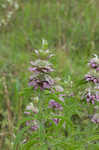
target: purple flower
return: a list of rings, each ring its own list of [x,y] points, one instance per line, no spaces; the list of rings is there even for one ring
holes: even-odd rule
[[[38,125],[36,121],[34,120],[30,120],[32,121],[27,121],[26,124],[26,126],[30,126],[30,128],[32,131],[36,131],[38,129]]]
[[[93,123],[99,123],[99,113],[98,113],[94,114],[94,115],[91,120]]]
[[[99,101],[99,93],[97,91],[96,94],[92,94],[89,92],[88,94],[87,92],[86,99],[89,104],[90,101],[93,105],[95,102],[95,101]]]
[[[30,110],[31,111],[36,114],[38,113],[38,109],[35,107],[34,107],[33,103],[31,103],[26,107],[26,111],[23,113],[29,115],[31,114]]]
[[[85,80],[89,82],[90,81],[94,83],[99,83],[99,79],[94,76],[89,75],[85,75]]]
[[[29,115],[31,114],[31,112],[25,111],[24,114]]]
[[[50,89],[51,87],[51,86],[48,81],[40,81],[39,84],[40,89],[42,90],[46,89]]]
[[[99,71],[98,69],[99,69],[99,63],[98,63],[99,62],[99,59],[98,56],[96,54],[94,58],[91,59],[90,61],[89,64],[91,66],[92,69],[96,69],[97,71]],[[98,69],[97,69],[98,68]]]
[[[58,124],[60,120],[61,119],[55,118],[53,119],[52,119],[57,126]]]
[[[85,80],[87,81],[91,81],[92,76],[87,74],[86,76],[85,74]]]
[[[91,84],[89,84],[87,89],[85,89],[89,91],[87,92],[85,97],[88,103],[91,102],[89,103],[95,104],[95,101],[99,101],[99,92],[98,94],[97,89],[99,86],[99,78],[97,72],[98,70],[99,72],[99,59],[97,55],[93,55],[96,56],[90,60],[89,64],[91,67],[92,68],[90,72],[90,74],[85,75],[85,80],[88,82],[92,82],[93,83],[92,87]],[[92,69],[95,69],[95,71],[93,70]]]
[[[96,100],[99,101],[99,94],[97,92],[96,95]]]
[[[92,100],[92,104],[95,104],[95,102],[96,101]]]
[[[93,82],[96,83],[99,81],[95,78],[94,80],[93,78]]]
[[[45,89],[49,89],[51,87],[49,83],[50,82],[44,81],[43,82],[42,88]]]
[[[63,110],[63,106],[62,108],[61,104],[57,103],[55,100],[50,100],[49,104],[49,108],[52,108],[56,110]]]
[[[36,71],[37,69],[37,67],[33,67],[35,68],[31,67],[30,66],[29,71],[33,72],[31,71]]]
[[[41,60],[36,60],[38,61],[32,62],[30,63],[35,67],[30,67],[29,71],[30,70],[32,72],[34,72],[34,76],[32,76],[30,77],[29,86],[32,86],[35,90],[40,87],[41,90],[48,89],[50,89],[53,84],[54,84],[54,80],[48,75],[48,73],[54,71],[50,66],[40,67],[42,66],[36,66],[37,63],[41,63]],[[44,61],[43,62],[44,64]]]
[[[32,131],[36,131],[38,129],[38,125],[34,125],[31,127]]]
[[[38,73],[44,73],[53,72],[55,70],[50,67],[31,67],[30,66],[29,71],[33,72],[31,71]]]
[[[67,95],[63,94],[60,94],[59,97],[60,100],[64,102],[64,97]]]
[[[90,63],[91,67],[96,69],[98,66],[95,62],[91,62],[93,63]]]
[[[36,89],[37,89],[39,85],[38,86],[39,80],[35,79],[35,80],[30,81],[28,85],[31,86],[35,87],[33,88]]]
[[[98,68],[97,66],[96,71],[99,71],[99,67]]]
[[[87,97],[87,102],[89,103],[91,99],[91,93],[88,93],[86,97]]]
[[[33,79],[33,80],[29,82],[29,86],[33,86],[34,89],[37,89],[39,86],[41,90],[47,89],[51,88],[51,86],[49,82],[48,81],[44,81],[36,79]]]
[[[51,78],[51,76],[47,75],[46,74],[45,79],[48,83],[49,82],[50,85],[53,85],[54,83],[54,79]]]

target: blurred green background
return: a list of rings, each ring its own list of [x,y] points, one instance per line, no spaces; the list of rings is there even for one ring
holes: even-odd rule
[[[13,14],[9,22],[6,26],[3,25],[0,29],[0,64],[1,70],[8,67],[13,68],[11,64],[15,64],[14,69],[22,70],[23,64],[28,62],[28,58],[30,59],[32,52],[35,48],[40,48],[42,38],[48,39],[49,47],[54,49],[58,51],[59,57],[62,61],[62,64],[58,64],[60,66],[68,59],[73,65],[76,61],[78,65],[82,60],[86,59],[90,56],[95,53],[99,54],[99,0],[78,0],[80,1],[74,0],[51,0],[53,1],[45,0],[31,0],[25,1],[27,0],[17,1],[19,5],[19,9]],[[2,4],[6,4],[6,1],[0,0],[0,17],[4,19],[7,14],[11,8],[7,7],[8,8],[2,8]],[[61,61],[57,61],[59,62],[61,63]]]
[[[90,52],[94,53],[94,51],[98,51],[99,47],[98,45],[99,39],[99,1],[97,0],[81,0],[77,1],[71,0],[51,0],[53,1],[45,0],[23,0],[18,2],[19,6],[19,8],[14,14],[9,23],[6,27],[3,26],[0,30],[0,46],[1,44],[0,51],[1,55],[4,55],[1,53],[7,53],[9,56],[24,53],[31,52],[34,48],[38,48],[39,47],[41,43],[41,39],[44,38],[48,41],[50,46],[61,50],[63,49],[68,53],[72,51],[75,55],[80,54],[88,53],[89,54]],[[0,9],[1,11],[0,13],[2,18],[5,17],[6,13],[10,10],[6,8],[7,9]],[[2,4],[5,1],[1,1]],[[3,12],[4,10],[4,14],[3,16]]]
[[[58,59],[57,64],[59,62],[58,69],[67,68],[75,72],[75,68],[79,68],[80,72],[82,70],[81,67],[82,63],[86,63],[87,59],[95,53],[99,54],[99,0],[78,0],[80,1],[74,0],[50,0],[52,1],[46,0],[24,0],[20,1],[16,0],[19,6],[19,9],[15,11],[11,18],[9,22],[6,26],[1,26],[0,31],[0,62],[1,72],[5,69],[11,70],[9,69],[16,70],[12,72],[22,72],[22,68],[26,68],[26,64],[30,61],[32,55],[32,51],[36,48],[40,48],[42,37],[49,41],[49,48],[53,48],[57,51]],[[8,5],[7,8],[2,8],[2,4],[6,4],[7,0],[5,1],[0,0],[0,17],[4,19],[5,17],[11,9]]]

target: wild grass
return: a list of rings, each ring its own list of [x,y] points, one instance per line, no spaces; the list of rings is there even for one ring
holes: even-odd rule
[[[98,124],[93,124],[88,116],[93,115],[94,113],[94,106],[82,102],[78,93],[84,89],[86,85],[81,82],[84,76],[88,71],[87,63],[93,54],[95,53],[99,56],[99,43],[99,4],[98,0],[95,1],[91,0],[81,0],[77,1],[71,0],[50,1],[46,0],[31,0],[27,1],[23,0],[21,1],[17,0],[19,7],[15,12],[8,24],[0,27],[0,92],[0,150],[14,150],[15,148],[19,150],[23,149],[30,150],[34,149],[47,150],[98,150],[99,145]],[[57,76],[62,79],[61,84],[64,88],[67,95],[73,92],[77,95],[73,98],[66,98],[66,102],[63,107],[64,107],[64,114],[61,119],[65,120],[66,126],[66,130],[62,128],[62,121],[57,127],[52,121],[52,125],[46,132],[42,123],[40,124],[40,128],[32,135],[27,143],[22,145],[24,137],[28,137],[26,131],[23,135],[24,130],[29,131],[25,127],[26,116],[24,114],[25,109],[28,104],[32,101],[31,98],[37,95],[38,91],[33,95],[32,91],[28,87],[29,73],[28,69],[30,66],[30,61],[34,59],[33,57],[33,53],[35,49],[41,49],[41,42],[42,38],[46,39],[49,45],[49,49],[54,51],[56,55],[56,58],[51,60],[54,65],[56,72],[52,74],[55,78]],[[46,92],[44,93],[41,92],[41,98],[39,106],[40,108],[42,105],[42,99],[44,102],[44,107],[45,111],[34,117],[42,120],[46,119],[53,117],[48,114],[52,112],[47,111],[47,103],[51,97]],[[9,7],[5,8],[2,8],[2,4],[6,4],[6,2],[0,0],[0,20],[5,18],[9,10]],[[73,86],[71,89],[71,82],[73,82]],[[52,96],[55,98],[56,95]]]

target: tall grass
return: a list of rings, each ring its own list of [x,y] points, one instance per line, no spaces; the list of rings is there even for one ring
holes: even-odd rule
[[[5,26],[0,27],[0,94],[0,149],[5,150],[13,150],[13,139],[15,138],[15,134],[21,130],[17,125],[24,117],[24,110],[31,100],[31,93],[30,89],[27,89],[29,74],[28,69],[30,60],[32,60],[33,56],[34,49],[38,49],[41,48],[41,39],[44,38],[48,41],[49,45],[49,49],[53,49],[56,54],[56,59],[52,60],[57,72],[52,75],[55,76],[58,74],[58,76],[63,79],[61,83],[64,87],[67,95],[73,91],[77,97],[68,99],[64,107],[66,107],[63,118],[68,122],[66,128],[66,132],[61,128],[61,124],[56,127],[53,123],[53,127],[50,130],[50,134],[53,133],[52,138],[46,134],[42,124],[40,130],[35,133],[33,138],[36,137],[38,138],[38,133],[40,136],[40,140],[36,146],[34,143],[34,148],[35,150],[37,145],[42,146],[37,149],[50,149],[49,143],[53,144],[52,145],[52,150],[61,149],[82,150],[89,149],[89,150],[93,149],[98,150],[98,142],[99,136],[95,133],[98,133],[98,125],[91,123],[90,119],[86,118],[88,114],[92,115],[94,110],[93,105],[88,105],[85,103],[81,104],[80,98],[77,93],[85,88],[81,80],[88,71],[86,65],[90,57],[95,53],[99,54],[99,44],[98,46],[99,38],[99,24],[98,17],[99,11],[98,0],[95,1],[91,0],[81,0],[77,1],[71,0],[61,0],[59,1],[55,0],[51,1],[45,0],[35,0],[23,1],[15,0],[19,3],[19,8],[14,14],[8,24]],[[2,4],[6,4],[8,3],[1,0],[0,3],[0,20],[5,18],[9,11],[9,7],[2,8]],[[9,129],[8,116],[11,115],[11,119],[13,131]],[[29,145],[30,147],[33,142],[37,142],[35,140],[27,144],[27,150]],[[18,140],[21,146],[21,140],[19,135]],[[10,101],[10,115],[8,105]],[[46,137],[47,139],[47,143],[48,144],[44,145],[44,141],[46,144]],[[71,88],[72,81],[74,86]],[[47,109],[46,111],[46,117],[48,114]],[[7,94],[5,91],[5,86],[7,90]],[[55,133],[51,131],[55,129]]]

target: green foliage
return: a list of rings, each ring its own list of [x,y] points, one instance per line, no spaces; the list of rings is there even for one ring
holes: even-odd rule
[[[99,4],[98,0],[95,1],[91,0],[81,0],[77,1],[71,0],[61,0],[59,1],[55,0],[51,1],[47,0],[23,0],[21,1],[17,0],[19,8],[14,14],[7,26],[0,27],[0,150],[31,150],[35,149],[42,150],[98,150],[99,148],[99,135],[98,137],[99,129],[98,124],[93,124],[89,116],[93,115],[94,111],[94,106],[86,104],[87,103],[80,100],[79,91],[83,91],[87,85],[83,79],[84,75],[89,71],[86,65],[90,57],[94,53],[99,54],[99,23],[98,19],[99,9]],[[65,99],[65,103],[61,102],[58,97],[59,93],[51,93],[47,90],[43,92],[39,91],[34,92],[32,88],[27,87],[29,75],[28,68],[30,66],[29,61],[37,57],[35,56],[33,57],[33,52],[35,48],[40,48],[42,38],[45,38],[48,42],[50,47],[56,55],[56,57],[51,59],[51,61],[56,69],[56,72],[51,74],[54,77],[59,76],[61,79],[60,83],[64,88],[66,96]],[[32,99],[38,95],[39,92],[40,97],[38,106],[40,110],[39,113],[29,117],[26,117],[24,113],[26,107],[29,103],[33,101]],[[56,114],[53,116],[51,109],[48,109],[48,104],[51,99],[55,99],[64,108],[63,112],[60,116]],[[40,125],[40,127],[37,131],[33,132],[29,132],[29,128],[25,126],[25,122],[32,119],[37,119]],[[5,17],[8,12],[11,8],[7,7],[6,9],[2,8],[2,4],[7,3],[2,0],[0,0],[0,20]],[[12,119],[11,121],[13,125],[12,130],[9,127],[8,118],[7,97],[10,99],[10,106]],[[3,78],[5,75],[8,94],[6,98],[5,92],[4,91]],[[59,118],[61,120],[57,126],[55,124],[52,120],[53,117]],[[74,92],[74,97],[67,96],[72,93],[70,92]],[[46,42],[44,49],[48,46]]]

